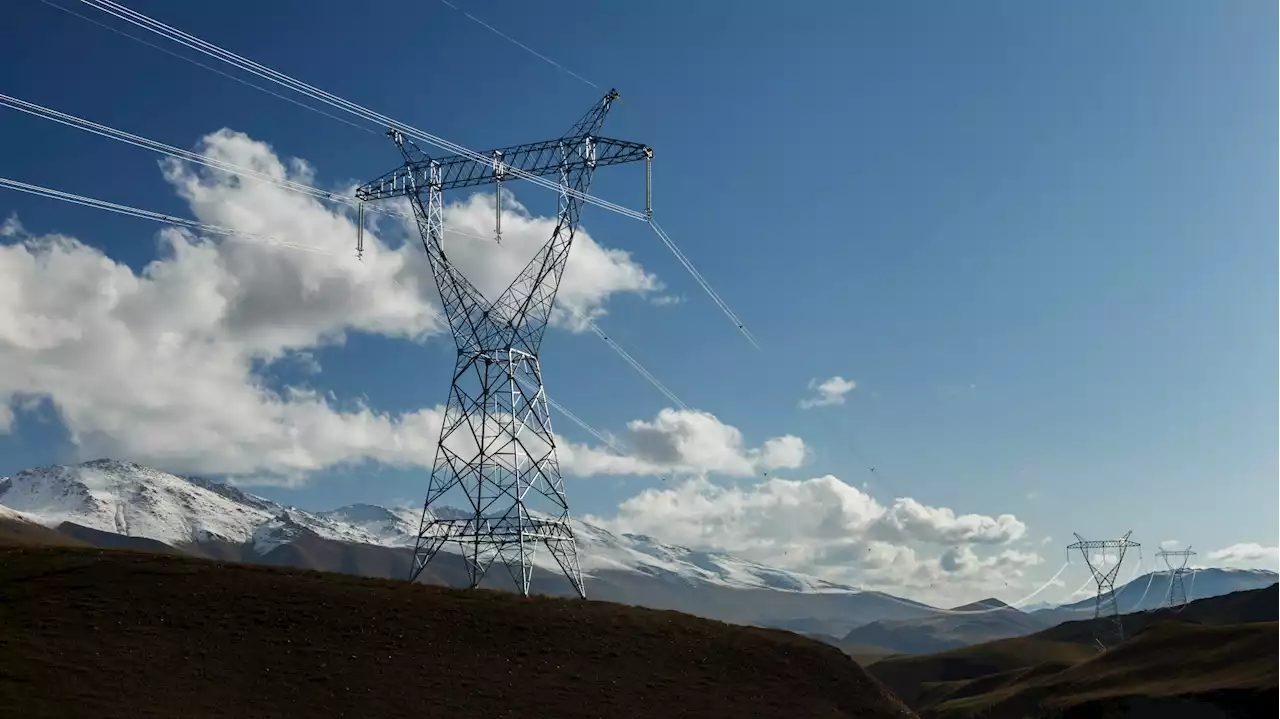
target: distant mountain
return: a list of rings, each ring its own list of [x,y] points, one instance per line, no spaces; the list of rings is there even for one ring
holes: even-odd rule
[[[1189,601],[1225,595],[1237,592],[1264,588],[1276,583],[1280,578],[1276,572],[1264,570],[1229,569],[1223,568],[1203,568],[1185,577],[1184,581]],[[1168,571],[1147,573],[1116,589],[1117,606],[1122,614],[1152,610],[1167,606],[1171,577]],[[1090,618],[1094,613],[1096,600],[1091,597],[1076,602],[1049,609],[1036,610],[1030,614],[1050,626],[1063,622]]]
[[[1096,608],[1094,599],[1032,611],[1017,611],[994,598],[917,617],[876,621],[851,629],[836,646],[879,647],[894,653],[924,654],[1006,638],[1023,636],[1067,622],[1091,619]],[[1190,600],[1268,587],[1277,582],[1277,573],[1264,570],[1213,569],[1200,569],[1185,580]],[[1170,580],[1169,572],[1155,572],[1140,577],[1117,589],[1118,605],[1122,614],[1157,609],[1166,605]]]
[[[939,609],[928,615],[914,618],[876,621],[854,628],[843,637],[843,644],[880,647],[895,653],[924,654],[1001,638],[1025,635],[1050,626],[1044,620],[1018,610],[997,599],[989,598],[952,609]]]
[[[212,480],[181,477],[129,462],[97,460],[77,465],[33,468],[0,480],[0,522],[35,522],[75,541],[100,546],[142,549],[174,549],[198,556],[396,578],[407,576],[421,509],[358,504],[318,513],[287,506]],[[590,578],[587,591],[594,598],[678,611],[735,623],[797,628],[839,636],[856,625],[879,620],[918,617],[933,609],[926,605],[876,592],[869,592],[719,553],[703,552],[666,544],[649,536],[611,533],[603,528],[574,521],[581,568]],[[465,582],[465,566],[456,546],[447,544],[423,575],[425,581],[455,586]],[[570,591],[553,559],[544,552],[535,557],[534,589],[541,593],[560,595]],[[509,588],[507,573],[495,565],[486,578],[485,586]],[[458,509],[440,508],[436,515],[462,516]]]

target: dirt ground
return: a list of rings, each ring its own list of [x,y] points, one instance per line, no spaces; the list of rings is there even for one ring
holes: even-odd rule
[[[481,716],[488,718],[631,717],[912,717],[911,713],[838,649],[791,633],[734,626],[680,614],[591,601],[520,597],[501,592],[454,590],[396,582],[127,551],[60,547],[0,547],[0,716],[26,719],[90,717],[272,719],[276,718]]]

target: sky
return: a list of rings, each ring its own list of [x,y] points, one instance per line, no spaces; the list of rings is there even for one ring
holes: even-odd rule
[[[1278,568],[1277,288],[1275,3],[1142,0],[1120,4],[752,2],[595,3],[579,0],[421,2],[376,11],[336,0],[194,3],[129,0],[127,7],[473,151],[558,137],[612,86],[620,91],[603,134],[653,146],[653,216],[760,343],[754,348],[644,223],[588,205],[540,357],[548,395],[629,453],[624,457],[553,409],[572,513],[605,526],[937,601],[982,597],[1067,599],[1088,576],[1079,561],[1058,575],[1072,534],[1109,539],[1130,530],[1145,549],[1133,571],[1152,568],[1158,546],[1193,546],[1203,565]],[[203,235],[0,188],[0,472],[106,456],[223,479],[304,508],[422,502],[455,353],[414,227],[371,212],[365,261],[356,261],[354,211],[0,108],[0,177],[273,237],[316,251]],[[316,104],[78,2],[27,0],[7,9],[0,49],[0,93],[327,191],[346,192],[401,162],[383,128],[318,104],[336,120],[125,37],[93,20],[297,100]],[[551,232],[555,193],[527,183],[506,183],[504,243],[446,235],[452,258],[486,293],[500,291]],[[493,233],[493,188],[447,195],[446,226],[487,237]],[[591,194],[636,210],[645,204],[641,165],[600,170]],[[667,397],[589,329],[591,321],[671,391]]]

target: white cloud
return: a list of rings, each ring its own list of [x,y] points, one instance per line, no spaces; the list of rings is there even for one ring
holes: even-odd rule
[[[559,450],[562,462],[570,472],[581,475],[605,474],[610,475],[703,475],[711,473],[735,476],[748,476],[776,469],[800,467],[806,459],[807,449],[801,438],[789,435],[767,439],[759,448],[748,447],[739,429],[722,422],[712,414],[702,411],[665,408],[651,421],[635,420],[628,423],[625,434],[619,438],[619,443],[628,456],[583,445],[563,443]]]
[[[969,543],[986,544],[1004,544],[1022,537],[1026,530],[1026,526],[1013,515],[1005,514],[994,517],[974,514],[956,515],[953,510],[943,507],[929,507],[909,498],[898,498],[884,515],[883,521],[885,528],[891,528],[899,535],[939,544]]]
[[[0,237],[13,237],[18,236],[23,233],[23,228],[16,215],[9,215],[3,223],[0,223]]]
[[[1203,556],[1214,566],[1222,566],[1240,568],[1276,570],[1280,564],[1280,548],[1263,546],[1256,543],[1238,543],[1225,548],[1209,552]]]
[[[438,407],[393,415],[358,404],[339,408],[337,399],[306,388],[270,389],[261,368],[289,359],[315,370],[314,348],[342,343],[351,331],[420,341],[445,331],[433,305],[437,299],[419,242],[394,243],[378,232],[366,232],[367,255],[363,264],[352,257],[356,231],[350,212],[333,210],[312,199],[277,187],[165,162],[164,175],[200,221],[307,245],[335,256],[272,247],[246,241],[210,241],[173,228],[159,232],[159,256],[138,273],[77,239],[54,234],[33,237],[11,216],[0,228],[7,241],[0,245],[0,432],[12,429],[13,404],[23,398],[48,398],[83,455],[127,457],[177,471],[296,477],[327,466],[366,459],[402,466],[430,466],[441,421]],[[602,248],[580,231],[564,277],[559,303],[585,316],[599,316],[610,297],[620,292],[645,293],[661,285],[623,252]],[[448,240],[450,255],[484,290],[504,286],[551,231],[552,219],[532,217],[512,199],[501,246],[466,240]],[[314,184],[313,170],[303,161],[282,162],[268,146],[224,129],[203,139],[199,152],[275,176]],[[447,207],[446,224],[475,231],[492,220],[492,198],[474,197]],[[404,231],[384,218],[380,228]],[[572,326],[565,314],[552,319]]]
[[[814,396],[804,398],[799,402],[800,409],[807,409],[826,406],[842,405],[845,401],[845,395],[857,387],[856,382],[852,380],[847,380],[837,375],[820,382],[816,379],[811,380],[808,385],[809,390],[816,392]]]
[[[726,552],[759,562],[802,571],[835,580],[894,589],[905,587],[943,592],[942,584],[996,590],[1025,580],[1024,570],[1041,562],[1037,554],[1009,549],[981,558],[973,546],[1009,544],[1025,534],[1025,526],[1009,514],[995,518],[976,515],[959,515],[951,509],[930,507],[909,498],[898,498],[886,507],[871,496],[830,474],[806,480],[770,478],[748,486],[721,484],[699,477],[666,487],[646,490],[622,502],[613,516],[583,518],[617,532],[652,535],[672,543],[701,550]]]
[[[1176,548],[1180,543],[1180,541],[1176,539],[1169,539],[1165,540],[1162,540],[1159,545],[1161,549],[1166,550],[1172,550]]]

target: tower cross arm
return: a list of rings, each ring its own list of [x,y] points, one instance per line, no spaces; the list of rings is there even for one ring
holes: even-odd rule
[[[410,195],[428,187],[431,165],[435,164],[439,172],[441,190],[464,188],[522,179],[532,176],[559,176],[562,171],[642,161],[652,156],[652,149],[641,143],[588,135],[580,135],[505,147],[478,154],[490,159],[484,162],[470,156],[452,155],[438,159],[424,158],[411,161],[361,186],[356,192],[356,198],[365,201],[381,200]]]
[[[1080,541],[1068,546],[1068,549],[1084,549],[1123,548],[1132,548],[1140,546],[1139,542],[1124,540],[1097,540],[1093,541]]]

